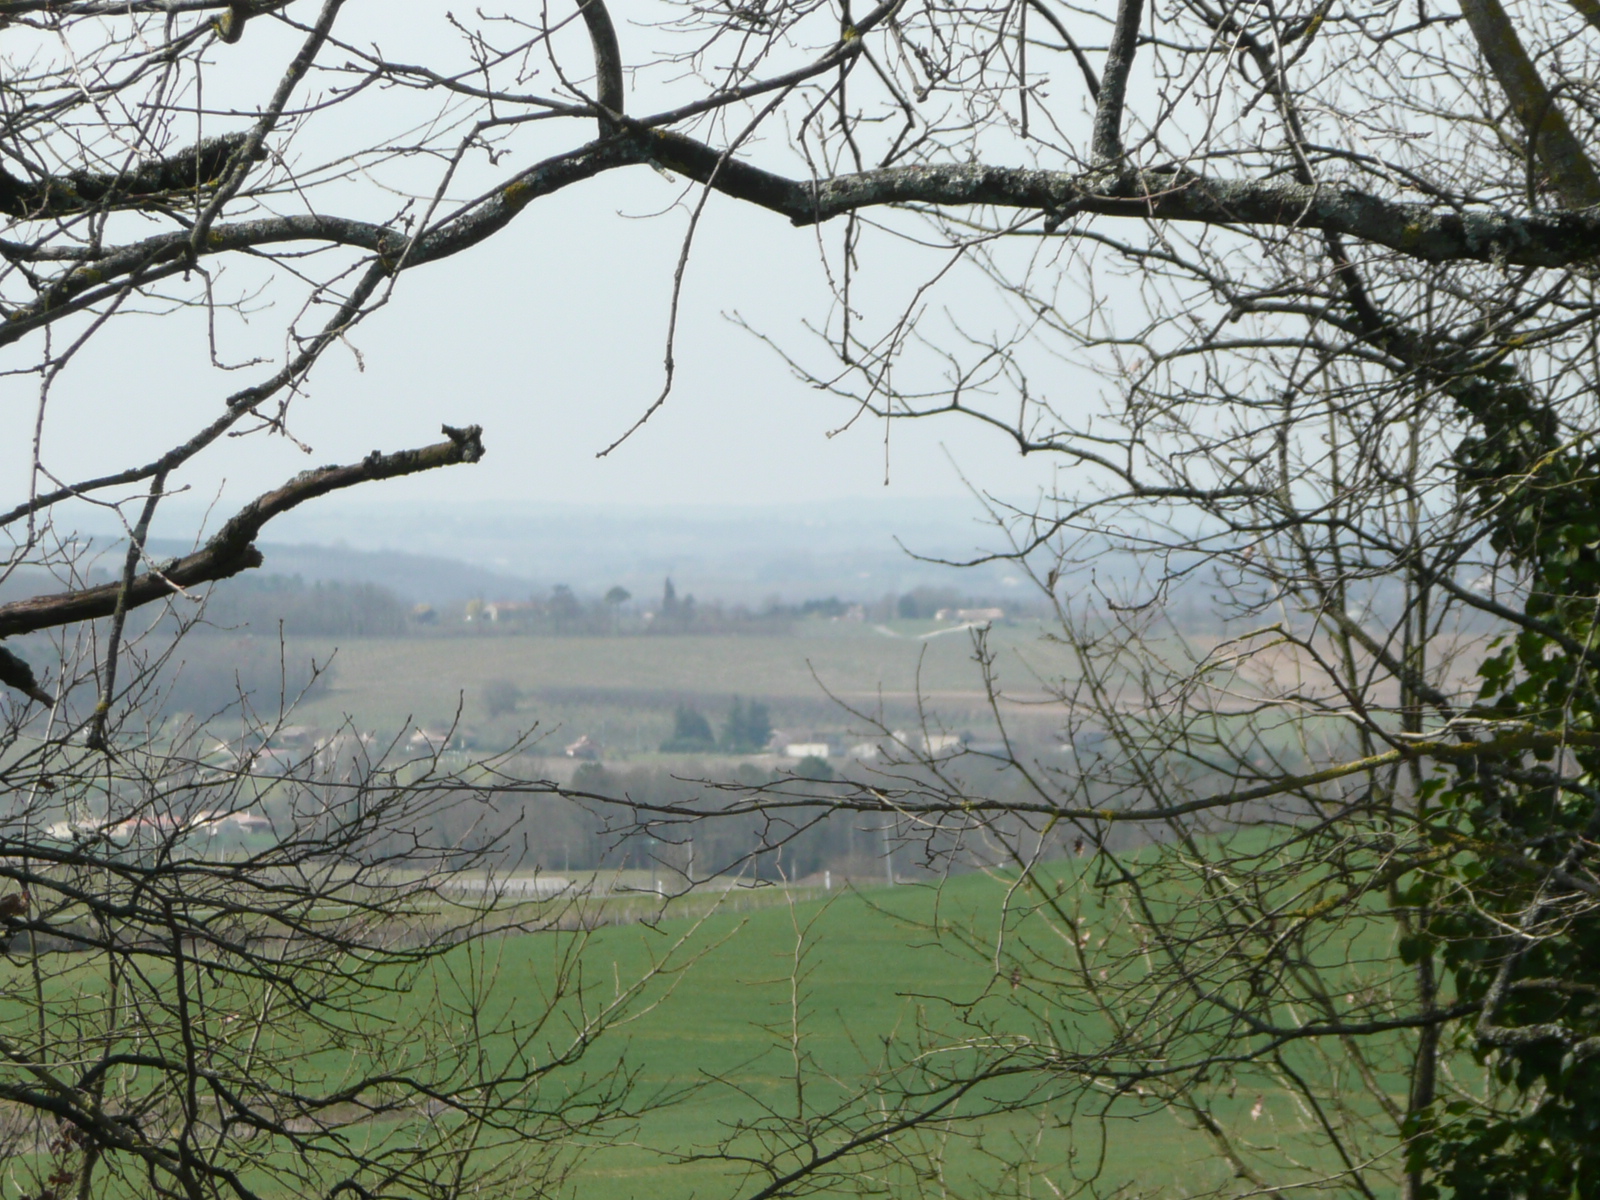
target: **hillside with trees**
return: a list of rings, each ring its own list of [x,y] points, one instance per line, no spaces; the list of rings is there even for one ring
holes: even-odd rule
[[[1600,254],[1600,16],[1592,3],[1165,4],[861,2],[565,4],[496,13],[340,0],[0,0],[7,103],[0,105],[0,342],[14,389],[5,576],[53,580],[48,592],[0,600],[2,981],[0,1127],[16,1193],[34,1198],[564,1195],[582,1158],[622,1142],[673,1089],[650,1090],[612,1047],[631,1015],[667,1001],[687,935],[622,971],[589,963],[582,905],[556,918],[483,885],[526,800],[572,805],[611,838],[687,848],[734,828],[741,858],[774,858],[812,828],[868,829],[936,869],[978,843],[1003,882],[985,921],[928,917],[921,934],[986,980],[976,995],[927,979],[921,1023],[862,1076],[830,1074],[806,1053],[798,1000],[787,1014],[793,1084],[669,1158],[725,1163],[730,1197],[943,1192],[953,1147],[982,1143],[989,1193],[1127,1195],[1108,1148],[1171,1126],[1215,1193],[1563,1198],[1600,1192],[1597,656],[1595,263]],[[846,707],[887,749],[867,777],[809,771],[684,790],[570,786],[519,774],[517,750],[459,758],[453,729],[415,755],[352,724],[312,746],[291,737],[294,677],[207,720],[172,710],[163,675],[217,583],[260,569],[271,523],[337,493],[403,479],[440,490],[494,451],[467,382],[438,396],[438,435],[403,433],[377,405],[318,451],[334,461],[221,503],[198,541],[158,554],[172,499],[232,456],[291,444],[339,356],[413,299],[445,315],[433,281],[502,259],[513,228],[582,245],[618,206],[613,186],[671,249],[649,319],[611,307],[574,343],[525,322],[516,337],[586,367],[651,346],[659,381],[604,453],[647,434],[675,396],[712,242],[744,220],[819,257],[805,281],[773,266],[783,320],[744,322],[773,362],[830,400],[829,427],[927,422],[1061,465],[1029,505],[976,487],[995,527],[991,551],[1036,587],[1072,669],[1038,680],[1072,755],[1047,761],[1005,737],[1007,687],[982,628],[971,630],[972,671],[1001,728],[986,750],[892,727],[870,703]],[[118,524],[123,552],[97,577],[76,530],[86,506]],[[549,951],[511,1005],[487,965],[506,944]],[[1175,628],[1166,605],[1192,583],[1209,595],[1214,637]],[[527,384],[519,421],[562,422],[577,400]],[[664,589],[657,619],[681,633],[703,620],[704,602]],[[549,591],[540,618],[569,631],[589,619],[576,592]],[[1012,1121],[1086,1139],[1047,1162]],[[565,298],[568,281],[527,272],[522,291]],[[385,604],[367,591],[338,599],[353,623]],[[1294,1115],[1262,1127],[1269,1090]],[[133,410],[137,437],[104,433]]]

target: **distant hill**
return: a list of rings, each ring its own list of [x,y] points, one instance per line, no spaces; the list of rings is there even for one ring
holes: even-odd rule
[[[451,558],[389,550],[364,551],[342,546],[259,543],[265,559],[262,570],[276,575],[297,576],[309,583],[322,582],[370,583],[385,587],[407,601],[440,604],[472,598],[523,598],[537,587],[533,581],[507,573],[497,572]]]
[[[331,498],[275,520],[262,544],[266,572],[316,582],[378,583],[410,602],[445,603],[473,598],[517,600],[564,583],[581,595],[598,596],[619,585],[641,600],[659,596],[669,575],[681,594],[757,608],[773,597],[788,605],[833,596],[856,603],[926,588],[1034,602],[1033,590],[1013,563],[998,562],[967,571],[914,557],[970,559],[1004,544],[974,500],[864,501],[726,507],[666,505],[639,508],[471,502],[418,505]],[[163,528],[169,531],[216,521],[174,499],[164,511]],[[193,544],[170,538],[151,542],[159,555],[182,553]],[[100,571],[116,570],[111,558],[100,559]],[[116,539],[94,540],[110,550]]]
[[[13,572],[7,577],[0,581],[0,604],[64,590],[62,584],[46,571],[33,568],[23,568]]]
[[[581,594],[600,594],[617,584],[641,598],[658,596],[668,575],[681,593],[755,607],[775,596],[787,604],[832,595],[851,600],[869,600],[927,585],[987,596],[1029,590],[1012,564],[990,564],[971,572],[915,559],[913,554],[964,559],[997,547],[997,532],[981,523],[981,511],[973,501],[930,500],[710,507],[665,504],[648,508],[467,503],[421,507],[342,500],[289,513],[274,529],[289,541],[324,544],[344,540],[365,550],[465,560],[493,577],[517,581],[512,590],[499,590],[487,580],[475,595],[517,597],[533,586],[569,585]],[[269,569],[293,573],[294,569],[274,564],[269,554]]]
[[[265,542],[258,544],[266,561],[256,574],[299,578],[306,583],[370,583],[387,589],[407,603],[447,604],[472,598],[526,598],[538,586],[530,580],[444,557],[386,550],[366,551],[343,545],[293,545]],[[0,603],[61,590],[64,586],[47,572],[25,568],[0,581]],[[99,583],[113,579],[121,568],[122,545],[117,539],[95,539],[82,569],[88,582]],[[191,552],[194,544],[170,539],[151,539],[150,552],[161,559]]]

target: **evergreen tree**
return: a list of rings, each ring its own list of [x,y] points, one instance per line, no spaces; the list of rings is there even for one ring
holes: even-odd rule
[[[758,701],[753,701],[746,705],[742,698],[734,696],[721,741],[721,748],[728,753],[754,753],[764,748],[772,730],[769,712],[766,705]]]
[[[705,717],[693,708],[679,704],[675,710],[673,735],[661,744],[660,749],[662,753],[683,753],[706,752],[715,749],[716,743],[709,723]]]

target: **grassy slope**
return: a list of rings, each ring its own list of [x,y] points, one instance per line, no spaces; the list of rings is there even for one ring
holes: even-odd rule
[[[698,1090],[593,1146],[569,1182],[568,1194],[586,1200],[742,1197],[758,1192],[763,1181],[721,1161],[685,1162],[684,1156],[711,1150],[736,1126],[759,1118],[763,1108],[789,1116],[796,1110],[790,1018],[799,1006],[802,1052],[808,1059],[807,1113],[825,1110],[869,1083],[885,1054],[902,1059],[916,1049],[918,1024],[951,1028],[951,1011],[934,997],[973,1000],[993,988],[1001,1032],[1034,1032],[981,952],[958,952],[929,936],[932,926],[965,928],[980,947],[990,935],[1002,885],[979,874],[950,880],[941,891],[912,886],[783,902],[775,892],[759,895],[769,906],[716,913],[693,930],[684,919],[603,929],[588,938],[583,961],[592,1000],[609,1001],[616,985],[640,976],[686,933],[693,967],[649,991],[634,1018],[598,1043],[584,1067],[598,1073],[622,1058],[636,1074],[639,1100],[700,1085]],[[937,1177],[921,1178],[880,1158],[865,1158],[861,1168],[897,1196],[1070,1195],[1074,1179],[1096,1169],[1103,1130],[1090,1118],[1067,1128],[1065,1107],[1045,1102],[1026,1112],[965,1123],[944,1142]],[[1226,1182],[1226,1172],[1205,1143],[1166,1112],[1154,1111],[1137,1121],[1112,1120],[1098,1194],[1183,1196],[1205,1192]],[[574,934],[514,936],[486,943],[470,974],[493,978],[492,1009],[503,1006],[525,1020],[535,1017],[558,957]],[[1253,1089],[1218,1107],[1216,1114],[1253,1143],[1294,1145],[1300,1120],[1287,1093],[1266,1088],[1259,1122],[1247,1115],[1259,1094]],[[406,998],[373,996],[367,1012],[380,1021],[425,1027],[442,1016],[425,986]],[[352,1067],[336,1055],[300,1063],[307,1078]],[[1091,900],[1082,911],[1096,929],[1113,926]],[[1059,1032],[1097,1041],[1097,1030],[1081,1026]],[[469,973],[459,954],[449,965],[458,976]],[[1006,1162],[1032,1164],[1011,1174]],[[56,986],[73,986],[71,971]]]
[[[935,915],[935,892],[904,887],[710,918],[695,940],[709,949],[664,1003],[626,1027],[626,1054],[645,1093],[703,1080],[706,1086],[688,1102],[645,1117],[631,1136],[595,1150],[574,1179],[575,1194],[586,1200],[742,1195],[757,1191],[761,1182],[723,1164],[675,1163],[675,1153],[709,1148],[739,1122],[756,1119],[763,1104],[790,1115],[796,1108],[790,1035],[791,997],[798,995],[803,1049],[827,1081],[814,1081],[806,1103],[825,1108],[869,1080],[889,1041],[899,1056],[915,1045],[918,1020],[947,1025],[950,1016],[929,994],[974,998],[992,983],[991,968],[974,955],[955,955],[926,936]],[[1099,1131],[1086,1121],[1075,1131],[1058,1126],[1064,1111],[1047,1105],[1027,1113],[978,1121],[944,1144],[943,1178],[920,1182],[879,1162],[898,1195],[926,1191],[993,1196],[1016,1190],[1048,1195],[1049,1184],[1007,1178],[998,1160],[1019,1157],[1019,1145],[1061,1189],[1099,1153]],[[1137,1185],[1138,1190],[1195,1189],[1223,1181],[1217,1169],[1190,1163],[1203,1148],[1166,1113],[1143,1119],[1133,1138],[1117,1138],[1103,1178]],[[686,926],[669,920],[658,931],[636,926],[603,931],[588,946],[589,963],[607,981],[642,971]],[[999,896],[993,881],[972,876],[949,884],[938,899],[940,920],[980,924]],[[534,996],[546,949],[536,937],[505,945],[499,986],[509,994]],[[798,992],[792,990],[798,939],[804,947]]]

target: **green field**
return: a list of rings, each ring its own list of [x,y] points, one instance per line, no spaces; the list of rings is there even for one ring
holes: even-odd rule
[[[564,954],[581,940],[587,1001],[596,1003],[645,974],[678,940],[693,969],[662,975],[585,1059],[584,1072],[622,1071],[631,1077],[639,1115],[570,1142],[574,1171],[558,1193],[588,1200],[748,1196],[766,1183],[725,1156],[776,1157],[792,1167],[804,1152],[793,1131],[806,1129],[823,1151],[917,1078],[907,1068],[926,1047],[968,1044],[937,1061],[960,1062],[980,1025],[995,1045],[1041,1035],[1101,1044],[1105,1029],[1071,1025],[1069,996],[1010,987],[991,954],[1004,882],[975,872],[932,886],[857,891],[732,891],[709,917],[701,895],[657,923],[638,923],[640,901],[597,901],[618,923],[589,933],[560,932],[489,939],[457,965],[464,975],[490,980],[488,1009],[497,1017],[533,1018]],[[602,742],[607,763],[656,760],[676,704],[688,702],[718,722],[734,694],[767,702],[780,729],[845,729],[856,723],[828,696],[881,716],[888,727],[914,728],[924,719],[984,735],[989,716],[969,633],[923,637],[931,623],[898,623],[886,628],[814,620],[783,636],[536,637],[501,634],[289,642],[289,655],[334,660],[333,686],[298,708],[290,720],[328,730],[350,715],[360,727],[401,734],[418,723],[437,729],[459,718],[485,748],[502,745],[533,724],[548,732],[544,753],[583,733]],[[1228,1186],[1230,1173],[1210,1142],[1176,1114],[1124,1099],[1103,1111],[1078,1080],[1050,1085],[1080,1092],[1077,1109],[1048,1089],[1011,1111],[981,1116],[989,1102],[1020,1099],[1020,1092],[975,1092],[906,1142],[910,1157],[870,1152],[848,1163],[849,1178],[822,1179],[821,1194],[845,1191],[847,1182],[897,1196],[1074,1196],[1093,1177],[1096,1196],[1201,1195]],[[1013,730],[1053,748],[1066,715],[1045,700],[1052,680],[1073,674],[1069,654],[1036,624],[995,628],[991,640]],[[1257,1073],[1240,1093],[1216,1099],[1213,1113],[1250,1147],[1286,1163],[1304,1179],[1328,1166],[1303,1138],[1309,1120],[1290,1092]],[[524,696],[517,713],[490,719],[483,710],[482,687],[494,678],[510,681]],[[389,998],[375,1017],[407,1021],[406,1002]],[[1073,874],[1077,859],[1046,869]]]
[[[771,1148],[770,1131],[782,1122],[810,1121],[824,1150],[838,1134],[825,1117],[837,1108],[860,1117],[895,1087],[888,1065],[908,1062],[930,1033],[938,1040],[964,1036],[947,1001],[974,1002],[1000,1033],[1035,1034],[1039,1012],[1016,1002],[986,958],[934,933],[959,927],[981,942],[989,935],[1005,881],[972,874],[943,885],[791,897],[769,890],[750,911],[717,913],[699,922],[680,953],[698,957],[689,971],[671,977],[671,994],[622,1028],[597,1054],[605,1061],[623,1055],[641,1096],[693,1091],[588,1149],[570,1182],[572,1195],[588,1200],[737,1196],[759,1191],[767,1179],[714,1157],[720,1146],[752,1155]],[[845,1177],[873,1176],[893,1195],[1065,1195],[1096,1173],[1101,1193],[1196,1195],[1226,1183],[1228,1171],[1210,1152],[1209,1144],[1168,1112],[1114,1106],[1105,1124],[1095,1119],[1092,1099],[1074,1124],[1067,1103],[1040,1097],[1016,1113],[974,1117],[988,1100],[1022,1095],[999,1084],[949,1109],[954,1119],[903,1142],[928,1156],[920,1171],[887,1155],[868,1152],[845,1169]],[[585,962],[606,990],[648,971],[691,926],[684,920],[601,930],[585,945]],[[547,988],[557,940],[537,936],[503,940],[493,949],[496,994],[532,998]],[[1293,1140],[1301,1125],[1288,1095],[1268,1090],[1255,1124],[1246,1119],[1256,1091],[1216,1110],[1261,1134]],[[803,1094],[796,1089],[796,1054],[810,1079]],[[824,1175],[823,1194],[847,1189]],[[781,1160],[793,1166],[804,1153],[798,1147]]]
[[[631,1081],[621,1115],[567,1138],[556,1128],[551,1145],[570,1172],[551,1189],[526,1193],[589,1200],[739,1199],[760,1193],[770,1178],[747,1164],[761,1158],[787,1171],[838,1148],[844,1137],[917,1108],[898,1097],[927,1089],[932,1072],[956,1074],[1021,1038],[1102,1044],[1108,1031],[1095,1019],[1073,1022],[1070,995],[1050,987],[1018,989],[992,965],[997,917],[1012,878],[975,873],[931,885],[824,892],[770,887],[690,896],[656,924],[638,923],[637,900],[594,900],[592,911],[622,922],[587,933],[572,930],[493,937],[453,952],[419,975],[409,992],[371,991],[361,1006],[364,1019],[401,1034],[389,1066],[416,1071],[457,1056],[474,1073],[519,1060],[506,1041],[513,1024],[525,1032],[553,1013],[528,1044],[533,1061],[548,1061],[568,1040],[579,1010],[593,1014],[648,979],[579,1062],[549,1076],[534,1099],[547,1113],[615,1071]],[[982,1086],[940,1111],[941,1119],[842,1160],[793,1194],[971,1197],[1084,1195],[1197,1197],[1230,1186],[1229,1171],[1208,1142],[1171,1111],[1130,1098],[1114,1102],[1070,1077],[1037,1074]],[[1238,1096],[1212,1096],[1211,1111],[1241,1143],[1271,1153],[1301,1179],[1321,1173],[1323,1154],[1304,1138],[1310,1123],[1290,1093],[1258,1073]],[[1065,886],[1079,917],[1118,943],[1115,908],[1100,903],[1079,859],[1043,868],[1035,879],[1053,891]],[[291,1065],[300,1086],[314,1089],[369,1072],[373,1064],[328,1045]],[[408,1142],[420,1117],[365,1124],[354,1114],[341,1136],[393,1145]],[[98,967],[61,961],[52,987],[85,999],[97,990]],[[481,1157],[510,1165],[523,1147],[491,1139]],[[267,1033],[267,1042],[292,1054],[299,1043],[292,1026]],[[265,1196],[288,1195],[265,1162],[257,1183]],[[26,959],[8,984],[28,992]]]

